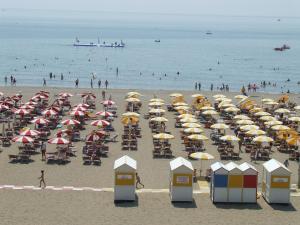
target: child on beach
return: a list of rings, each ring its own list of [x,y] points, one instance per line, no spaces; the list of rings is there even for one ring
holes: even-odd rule
[[[138,188],[138,183],[140,186],[141,184],[144,189],[144,184],[141,183],[141,180],[137,172],[136,175],[136,188]]]
[[[47,187],[46,186],[46,184],[44,178],[44,170],[41,170],[41,176],[37,179],[40,179],[40,184],[39,186],[40,188],[43,182],[43,188]]]

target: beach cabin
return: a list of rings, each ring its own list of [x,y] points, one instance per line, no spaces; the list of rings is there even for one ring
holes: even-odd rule
[[[137,167],[137,164],[135,160],[126,155],[116,160],[114,164],[115,181],[114,188],[114,197],[115,201],[133,201],[136,199],[135,192],[136,191],[135,184],[135,179],[136,179],[135,175]]]
[[[225,165],[228,171],[228,187],[227,185],[228,191],[228,202],[232,202],[233,203],[238,202],[242,202],[242,198],[243,182],[243,173],[238,165],[233,162],[231,162]]]
[[[212,174],[211,175],[210,192],[210,196],[211,198],[214,203],[221,202],[227,202],[228,200],[228,191],[227,187],[228,183],[228,171],[226,167],[221,163],[220,162],[216,162],[211,165]]]
[[[262,190],[262,195],[268,203],[290,203],[290,181],[291,173],[289,169],[287,168],[281,163],[274,159],[272,159],[263,164]]]
[[[169,185],[171,201],[185,201],[183,202],[193,201],[193,168],[192,163],[181,157],[178,157],[170,162],[170,185]]]
[[[242,202],[247,203],[256,203],[257,201],[257,188],[258,176],[258,172],[255,167],[246,162],[242,164],[239,167],[242,172],[243,176],[243,183],[242,198]]]

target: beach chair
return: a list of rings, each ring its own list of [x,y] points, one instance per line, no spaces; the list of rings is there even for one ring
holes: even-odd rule
[[[92,159],[93,164],[96,165],[100,165],[101,164],[101,160],[99,156],[93,156]]]
[[[8,155],[10,162],[17,162],[19,160],[19,156],[17,155],[10,154]]]

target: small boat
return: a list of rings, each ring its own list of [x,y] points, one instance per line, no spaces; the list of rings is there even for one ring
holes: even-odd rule
[[[212,35],[212,32],[208,31],[207,30],[206,35]]]
[[[273,49],[276,51],[284,51],[290,49],[290,46],[289,46],[285,44],[281,47],[277,47]]]
[[[106,47],[117,48],[121,48],[125,47],[125,43],[121,40],[121,42],[120,43],[116,42],[112,43],[106,43],[105,41],[101,44],[100,45],[100,40],[98,37],[98,43],[91,42],[89,43],[81,43],[78,38],[76,38],[75,43],[74,42],[73,46],[78,47]]]
[[[160,39],[156,39],[155,42],[158,43],[160,42]]]

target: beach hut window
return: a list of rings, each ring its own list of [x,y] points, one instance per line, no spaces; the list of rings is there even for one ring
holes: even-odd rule
[[[226,175],[214,175],[214,186],[217,187],[223,188],[227,188],[228,178],[228,176]]]
[[[242,187],[247,188],[256,188],[257,186],[257,176],[255,175],[244,175],[244,183],[243,181],[244,186]]]
[[[230,175],[229,178],[228,187],[231,188],[242,188],[243,186],[243,176],[241,175]]]
[[[175,174],[174,177],[174,181],[173,179],[174,186],[191,186],[192,184],[192,175],[190,174]]]

